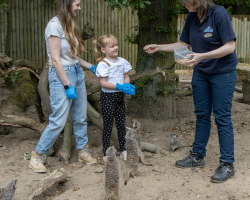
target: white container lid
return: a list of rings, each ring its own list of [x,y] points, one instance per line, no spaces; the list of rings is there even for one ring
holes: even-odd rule
[[[185,46],[181,46],[181,47],[174,48],[174,50],[175,54],[176,54],[184,58],[189,58],[191,57],[186,55],[193,54],[194,54],[194,52],[187,50],[189,49]]]

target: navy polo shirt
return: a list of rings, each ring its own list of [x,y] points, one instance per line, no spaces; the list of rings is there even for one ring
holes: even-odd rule
[[[227,10],[218,5],[214,5],[214,9],[208,6],[207,15],[201,24],[199,20],[196,16],[196,13],[192,12],[188,14],[180,39],[182,41],[186,43],[191,45],[193,52],[198,53],[205,53],[219,48],[231,40],[236,39],[231,23],[231,19],[229,14]],[[235,52],[221,58],[207,59],[203,60],[195,66],[194,65],[194,70],[207,75],[213,75],[226,73],[231,71],[235,69],[238,63],[238,60]]]

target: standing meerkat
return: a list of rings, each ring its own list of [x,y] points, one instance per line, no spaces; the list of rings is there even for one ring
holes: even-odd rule
[[[137,142],[134,138],[133,130],[131,128],[127,133],[125,138],[126,140],[126,141],[127,159],[125,163],[125,182],[124,184],[126,185],[129,178],[130,174],[134,177],[138,170],[139,154],[138,150],[138,146]]]
[[[108,200],[110,198],[117,200],[119,199],[119,189],[120,171],[119,161],[116,157],[116,150],[113,145],[112,147],[109,147],[106,152],[107,157],[107,161],[105,164],[105,196],[104,200]]]
[[[152,164],[147,164],[145,160],[145,158],[141,149],[141,126],[140,122],[136,121],[134,121],[133,126],[133,130],[134,138],[136,141],[138,145],[139,161],[143,164],[148,166],[152,166]]]
[[[8,182],[4,188],[0,188],[0,200],[12,200],[13,196],[14,196],[15,190],[17,187],[17,180],[13,180],[9,182]]]

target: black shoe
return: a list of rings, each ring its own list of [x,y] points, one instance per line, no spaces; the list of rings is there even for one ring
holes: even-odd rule
[[[194,151],[190,150],[190,153],[185,159],[176,161],[176,162],[175,166],[181,168],[189,168],[194,167],[203,168],[205,165],[204,157],[202,155],[194,153],[192,152]]]
[[[235,172],[234,170],[233,163],[230,163],[232,164],[223,161],[220,161],[220,166],[215,170],[215,174],[211,177],[211,182],[217,183],[221,183],[227,181],[230,177],[234,176]]]

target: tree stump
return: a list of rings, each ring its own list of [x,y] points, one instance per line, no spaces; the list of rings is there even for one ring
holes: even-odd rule
[[[177,74],[169,70],[165,70],[165,76],[164,78],[159,75],[149,77],[140,79],[134,83],[136,88],[136,92],[129,102],[127,110],[129,115],[133,117],[151,118],[156,119],[163,119],[176,118],[176,112],[175,93],[177,89],[179,78]],[[142,109],[142,107],[145,108],[146,109]]]
[[[243,103],[250,104],[250,65],[246,64],[239,64],[237,67],[237,83],[241,83],[242,85],[243,101]]]

